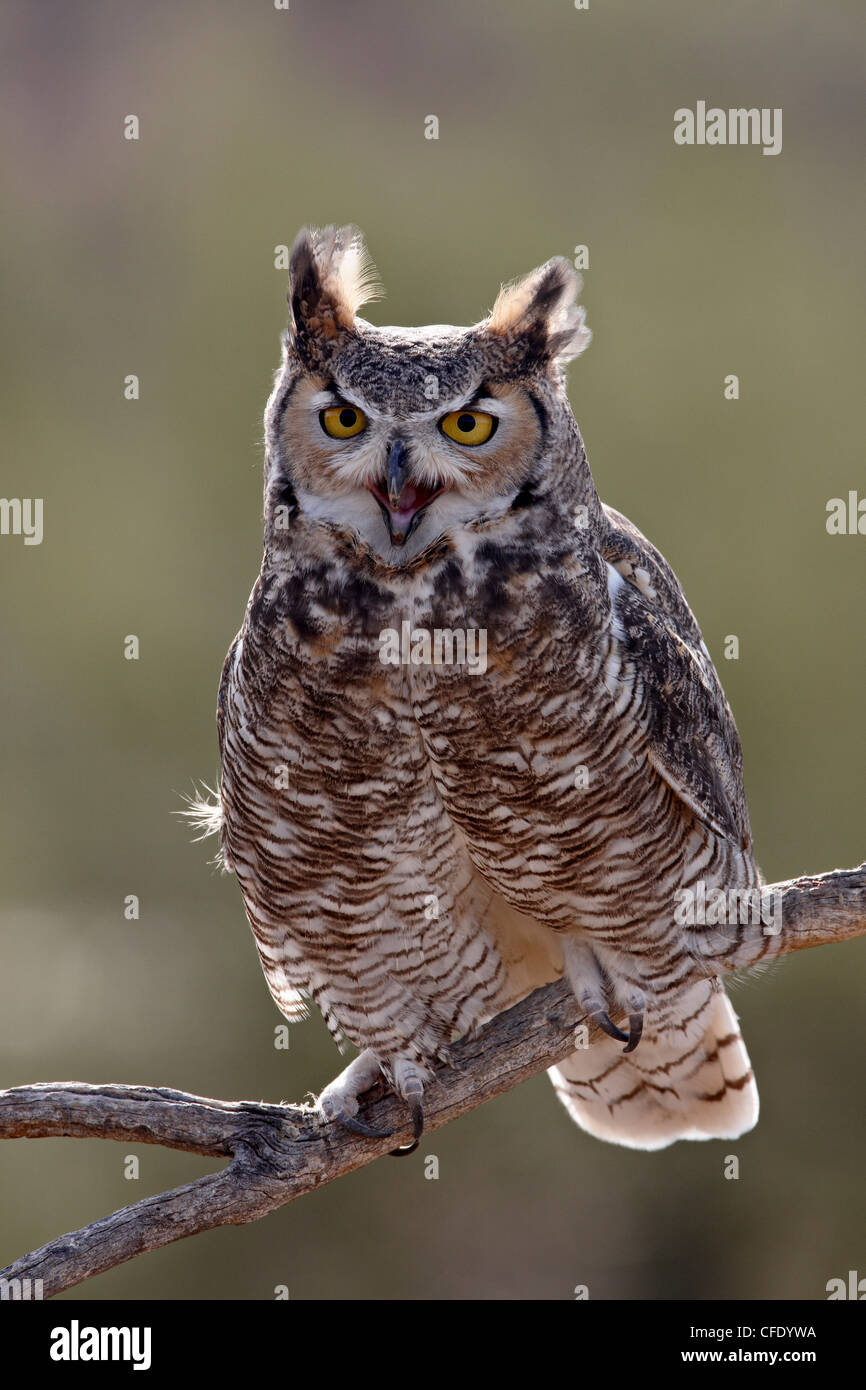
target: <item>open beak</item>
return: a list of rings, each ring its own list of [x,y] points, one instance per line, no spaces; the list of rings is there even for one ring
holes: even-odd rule
[[[388,526],[390,538],[393,545],[402,546],[415,528],[425,507],[444,490],[445,484],[423,485],[410,481],[408,475],[412,466],[403,441],[398,438],[391,442],[388,453],[385,478],[369,484],[369,488],[379,503]]]

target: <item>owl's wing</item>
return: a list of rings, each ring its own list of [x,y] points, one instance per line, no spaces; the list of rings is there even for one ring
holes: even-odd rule
[[[229,681],[242,635],[239,631],[229,648],[222,667],[218,691],[216,717],[219,752],[221,761],[224,751],[225,731],[225,706],[228,693]]]
[[[661,777],[696,816],[741,849],[751,848],[751,834],[742,776],[742,750],[734,720],[700,630],[676,578],[663,556],[626,517],[606,505],[603,509],[608,525],[600,550],[613,576],[610,588],[614,614],[613,633],[620,647],[622,679],[638,678],[643,688],[642,712],[647,721],[647,755]]]

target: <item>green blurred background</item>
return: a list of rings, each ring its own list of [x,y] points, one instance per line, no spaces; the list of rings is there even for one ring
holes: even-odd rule
[[[215,683],[260,563],[260,422],[287,308],[273,252],[306,223],[353,220],[364,229],[389,295],[367,313],[378,323],[474,322],[490,307],[500,282],[587,243],[584,299],[595,342],[570,371],[571,393],[601,497],[625,511],[667,554],[695,609],[739,723],[758,854],[768,879],[858,863],[863,856],[864,538],[826,534],[825,503],[865,484],[862,425],[864,292],[863,15],[857,3],[591,3],[366,3],[129,3],[5,3],[0,21],[4,276],[0,286],[2,495],[44,497],[44,544],[2,537],[2,976],[0,984],[0,1085],[67,1079],[165,1084],[224,1098],[298,1099],[333,1076],[341,1063],[318,1017],[293,1029],[288,1054],[272,1046],[278,1016],[264,984],[234,879],[220,876],[174,812],[194,780],[216,775]],[[648,1156],[601,1144],[571,1125],[544,1076],[429,1138],[414,1160],[376,1163],[248,1228],[220,1230],[143,1257],[74,1291],[75,1298],[269,1298],[280,1283],[296,1298],[568,1299],[584,1283],[593,1298],[824,1297],[827,1279],[866,1268],[865,942],[801,953],[733,991],[763,1096],[760,1126],[740,1141],[682,1145]],[[0,1264],[121,1205],[207,1170],[195,1156],[59,1139],[0,1144]],[[673,110],[697,103],[784,108],[783,153],[674,146]],[[125,1152],[140,1154],[140,1181],[123,1179]],[[725,374],[739,374],[741,400],[723,399]],[[126,374],[140,375],[141,400],[124,400]],[[125,895],[140,895],[140,921],[124,920]],[[740,1155],[740,1180],[724,1180],[725,1154]],[[425,1181],[422,1158],[439,1155],[440,1180]],[[123,659],[125,635],[140,637],[140,661]],[[142,122],[139,142],[122,139],[128,113]],[[740,637],[740,660],[722,659],[726,635]],[[426,115],[439,116],[440,140],[424,139]]]

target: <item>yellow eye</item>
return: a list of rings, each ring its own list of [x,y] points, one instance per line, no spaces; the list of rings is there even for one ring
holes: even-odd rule
[[[323,429],[331,438],[346,439],[357,435],[366,427],[367,419],[363,412],[356,407],[348,406],[333,406],[320,411],[320,422]]]
[[[484,443],[491,438],[498,424],[497,418],[485,412],[476,410],[463,410],[451,412],[442,418],[439,424],[441,430],[449,438],[461,445],[476,446]]]

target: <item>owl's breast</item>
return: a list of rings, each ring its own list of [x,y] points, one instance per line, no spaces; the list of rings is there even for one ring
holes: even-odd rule
[[[407,1040],[430,1056],[444,1041],[491,1011],[503,988],[503,965],[484,919],[492,896],[476,879],[459,827],[443,805],[411,700],[411,660],[405,660],[404,608],[346,619],[335,602],[308,584],[301,595],[305,630],[300,627],[296,594],[286,608],[276,592],[266,620],[254,602],[227,669],[222,696],[222,778],[223,838],[227,857],[238,878],[267,977],[281,1008],[291,1012],[296,991],[314,996],[334,1029],[340,1028],[359,1045],[394,1051]]]
[[[255,592],[241,637],[228,665],[221,695],[223,840],[227,860],[235,870],[252,914],[271,920],[316,921],[321,934],[340,939],[373,930],[398,899],[415,902],[421,924],[426,894],[448,892],[460,849],[455,826],[442,805],[412,703],[401,606],[393,609],[386,591],[366,592],[363,604],[331,575],[305,577],[304,584],[274,582],[264,597]]]
[[[443,804],[461,829],[475,866],[515,908],[553,926],[574,926],[576,919],[650,917],[681,877],[687,857],[699,851],[699,836],[690,836],[675,799],[648,762],[640,713],[641,681],[617,647],[603,566],[569,554],[556,566],[509,565],[510,555],[489,552],[462,591],[430,588],[415,604],[417,630],[430,632],[420,660],[410,668],[410,700]],[[655,857],[652,875],[645,869],[649,843]],[[623,691],[634,710],[625,718]]]

